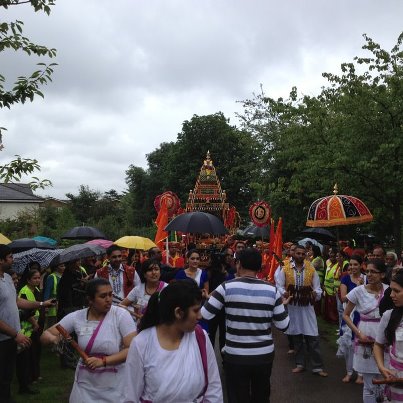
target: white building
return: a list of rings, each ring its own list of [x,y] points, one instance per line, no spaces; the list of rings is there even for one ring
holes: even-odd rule
[[[42,203],[46,200],[34,195],[32,190],[28,184],[14,183],[4,183],[0,185],[0,220],[11,219],[16,218],[20,212],[27,211],[37,211]]]

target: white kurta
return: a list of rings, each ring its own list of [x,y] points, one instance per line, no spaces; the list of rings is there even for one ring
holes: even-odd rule
[[[123,399],[123,389],[125,374],[125,364],[123,363],[110,368],[108,365],[106,372],[103,368],[93,371],[89,370],[80,360],[77,366],[75,374],[75,378],[70,398],[70,403],[84,403],[95,402],[99,403],[114,402],[121,402]],[[122,348],[122,338],[137,330],[136,326],[128,312],[122,308],[112,306],[110,310],[107,314],[100,328],[89,355],[111,355],[119,352]],[[98,325],[100,321],[87,321],[87,308],[72,313],[63,318],[60,323],[69,333],[76,332],[79,345],[84,351],[94,331]]]
[[[291,301],[287,306],[288,313],[290,321],[288,329],[285,333],[289,335],[298,335],[300,334],[308,336],[318,336],[318,329],[315,311],[312,305],[303,306],[293,305]],[[286,288],[285,274],[283,270],[278,270],[276,277],[276,287],[282,296],[286,291],[285,286]],[[312,288],[316,295],[316,300],[320,300],[322,291],[318,274],[315,272],[313,275],[312,284]]]
[[[134,304],[132,305],[137,305],[139,306],[141,311],[144,311],[148,304],[151,295],[147,293],[146,294],[145,283],[140,283],[130,291],[126,298]],[[165,288],[168,284],[162,281],[163,285],[161,289]]]
[[[166,403],[170,402],[181,403],[201,402],[202,398],[196,399],[204,387],[204,374],[200,350],[196,339],[195,332],[185,333],[177,350],[166,350],[161,347],[157,335],[156,328],[152,327],[143,331],[132,341],[126,361],[126,390],[125,403],[138,403],[141,399],[155,403]],[[206,346],[209,384],[202,403],[223,403],[222,388],[215,355],[209,339],[206,334]]]
[[[360,314],[360,321],[357,328],[365,335],[374,340],[375,340],[380,319],[379,307],[379,303],[382,296],[376,297],[376,295],[368,292],[364,284],[355,288],[347,294],[347,299],[355,304],[355,308]],[[360,345],[356,338],[356,343],[354,351],[353,368],[360,373],[370,373],[379,374],[379,371],[373,356],[372,348],[369,346]],[[389,287],[385,284],[383,284],[383,290]]]

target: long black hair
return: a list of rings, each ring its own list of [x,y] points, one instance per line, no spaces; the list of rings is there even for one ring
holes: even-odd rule
[[[385,336],[389,345],[392,345],[395,340],[395,334],[396,330],[400,323],[403,317],[403,307],[395,307],[392,311],[387,327],[385,329]],[[396,283],[401,287],[403,287],[403,272],[401,271],[392,277],[392,281]]]
[[[187,317],[189,308],[194,305],[200,304],[202,300],[202,295],[201,291],[197,285],[193,280],[179,280],[171,283],[165,288],[159,292],[154,293],[149,300],[146,311],[139,324],[139,332],[148,328],[161,324],[171,324],[175,322],[175,310],[178,306],[184,313],[184,320]]]

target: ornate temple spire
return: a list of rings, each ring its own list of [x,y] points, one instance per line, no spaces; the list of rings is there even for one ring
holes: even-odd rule
[[[203,211],[212,213],[221,217],[224,216],[225,211],[229,209],[229,205],[226,202],[226,193],[221,189],[221,185],[219,180],[209,151],[207,151],[206,157],[201,168],[193,191],[190,191],[188,201],[186,204],[186,211]]]

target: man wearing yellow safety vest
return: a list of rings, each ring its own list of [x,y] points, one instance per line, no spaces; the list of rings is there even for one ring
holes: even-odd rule
[[[42,302],[36,301],[30,301],[17,297],[16,291],[11,276],[7,273],[11,268],[13,262],[13,258],[11,249],[5,245],[0,245],[0,402],[7,402],[12,401],[10,388],[14,371],[14,365],[16,360],[17,346],[18,345],[24,348],[29,346],[31,342],[30,338],[21,333],[21,329],[18,308],[22,309],[33,310],[43,307],[49,307],[54,306],[50,300]]]

